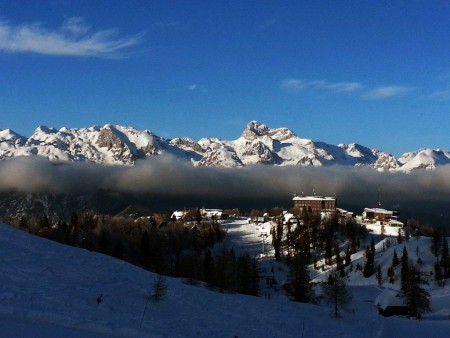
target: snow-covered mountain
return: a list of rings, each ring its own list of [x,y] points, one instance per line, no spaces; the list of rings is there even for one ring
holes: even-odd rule
[[[425,169],[430,170],[434,169],[438,166],[443,165],[450,164],[450,152],[448,151],[437,149],[420,149],[420,150],[403,154],[398,160],[402,164],[401,168],[405,171],[410,171],[416,169]]]
[[[229,141],[216,138],[203,138],[197,142],[188,138],[177,138],[167,140],[148,131],[141,131],[134,128],[114,125],[96,126],[88,128],[62,128],[58,130],[42,126],[37,128],[28,139],[10,130],[0,130],[0,160],[17,156],[40,155],[55,161],[87,161],[104,164],[133,165],[137,160],[160,154],[170,154],[178,158],[190,161],[196,166],[236,167],[259,164],[281,166],[328,166],[332,165],[357,166],[369,166],[381,171],[388,170],[399,170],[408,171],[421,168],[432,169],[439,165],[450,163],[450,152],[427,149],[405,154],[399,159],[388,153],[378,150],[370,149],[356,143],[333,145],[300,137],[287,128],[271,128],[257,121],[251,121],[238,139]]]
[[[102,127],[94,126],[95,127],[77,129],[73,128],[62,128],[58,130],[42,126],[38,127],[32,135],[27,139],[11,131],[6,130],[0,132],[0,159],[19,156],[40,155],[55,161],[87,161],[105,164],[122,164],[129,165],[133,164],[138,160],[146,157],[163,153],[170,153],[176,156],[197,159],[196,153],[189,150],[184,150],[182,146],[174,145],[148,131],[142,131],[129,127],[106,125]]]

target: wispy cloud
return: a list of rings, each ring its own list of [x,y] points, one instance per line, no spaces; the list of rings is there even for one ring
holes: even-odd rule
[[[207,90],[205,86],[195,84],[191,84],[187,86],[186,85],[186,90],[193,92],[193,91],[202,92],[207,92]]]
[[[314,81],[310,83],[314,88],[321,89],[327,89],[340,92],[352,92],[357,91],[365,87],[361,83],[355,82],[342,82],[332,83],[325,81]]]
[[[303,80],[297,79],[283,79],[280,84],[280,88],[289,92],[297,92],[301,91],[307,87],[307,85]]]
[[[415,88],[404,86],[381,86],[383,87],[378,87],[365,93],[363,96],[364,99],[371,100],[382,100],[396,97],[401,96],[407,93],[412,91]]]
[[[119,37],[115,29],[95,31],[81,18],[70,18],[65,21],[61,27],[55,30],[46,29],[41,23],[36,23],[24,24],[15,26],[6,21],[0,21],[0,51],[4,51],[12,53],[34,53],[47,55],[64,56],[91,57],[116,58],[123,57],[124,50],[141,42],[143,38],[143,33],[129,36]]]
[[[431,98],[445,100],[449,100],[450,98],[450,89],[448,89],[446,90],[437,91],[433,93],[429,96]]]
[[[338,92],[354,92],[360,90],[365,87],[361,83],[355,82],[337,82],[335,83],[322,80],[309,81],[305,81],[300,79],[291,78],[282,80],[280,84],[280,88],[289,92],[299,92],[306,89],[327,90]]]

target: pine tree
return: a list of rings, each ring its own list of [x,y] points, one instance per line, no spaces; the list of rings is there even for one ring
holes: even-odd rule
[[[439,253],[440,253],[442,241],[441,238],[441,233],[437,228],[433,233],[431,245],[431,252],[436,256],[434,257],[438,257]]]
[[[351,263],[351,256],[349,247],[347,247],[345,255],[345,266],[349,266]]]
[[[214,264],[212,255],[210,250],[208,249],[205,254],[204,256],[203,263],[203,273],[205,281],[209,284],[213,284],[213,271],[214,269],[213,264]]]
[[[400,262],[400,261],[396,252],[396,249],[394,249],[394,252],[392,262],[392,267],[395,267],[393,268],[397,267]]]
[[[253,258],[252,263],[252,284],[251,295],[255,296],[259,296],[260,294],[260,285],[259,287],[261,277],[260,270],[259,265],[258,267],[258,262],[256,258]]]
[[[377,269],[376,277],[379,285],[383,284],[382,283],[382,273],[380,264],[378,264]]]
[[[409,276],[409,268],[408,253],[406,247],[404,247],[403,252],[401,259],[401,288],[404,290],[407,286],[407,284]]]
[[[389,282],[392,283],[394,282],[394,278],[395,274],[394,269],[392,266],[390,266],[387,271],[387,275],[389,278]]]
[[[239,257],[237,261],[237,284],[238,282],[237,291],[243,294],[250,295],[259,296],[259,283],[260,277],[259,270],[256,259],[253,259],[247,254]]]
[[[226,290],[230,291],[235,290],[237,282],[237,267],[235,254],[233,249],[228,251],[226,250],[222,252],[217,256],[216,263],[214,266],[214,276],[213,281],[214,285],[218,287],[221,293]]]
[[[366,261],[363,268],[363,275],[366,279],[367,278],[373,275],[375,271],[374,259],[374,255],[372,251],[369,247],[367,247],[366,252]]]
[[[308,303],[313,302],[314,296],[306,263],[306,259],[301,255],[296,255],[293,260],[292,264],[290,266],[289,277],[292,288],[291,294],[292,296],[292,300],[297,302]]]
[[[408,269],[409,271],[407,282],[403,291],[405,298],[405,303],[409,308],[412,314],[416,316],[422,312],[426,312],[430,311],[430,303],[429,299],[430,295],[421,285],[426,284],[425,279],[421,275],[420,271],[415,265],[410,265]]]
[[[441,260],[440,264],[444,271],[443,276],[445,279],[450,278],[450,263],[449,248],[447,238],[444,232],[444,236],[442,237],[441,256]]]
[[[338,319],[341,315],[339,310],[351,302],[352,296],[346,285],[345,277],[341,277],[336,271],[331,276],[333,277],[329,279],[329,284],[323,286],[323,291],[325,299],[328,303],[334,305],[334,317]]]

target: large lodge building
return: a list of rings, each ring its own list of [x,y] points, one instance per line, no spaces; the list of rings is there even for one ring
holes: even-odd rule
[[[296,196],[293,198],[294,208],[301,208],[301,209],[305,208],[309,209],[314,212],[321,211],[336,211],[336,205],[337,199],[334,197],[312,196]]]

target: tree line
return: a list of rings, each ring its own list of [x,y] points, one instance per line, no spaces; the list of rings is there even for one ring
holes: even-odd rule
[[[198,209],[189,211],[183,220],[177,220],[171,217],[171,212],[164,214],[157,214],[147,217],[135,217],[101,215],[90,213],[72,213],[69,219],[51,218],[45,214],[28,218],[23,216],[18,220],[11,219],[7,220],[9,224],[33,234],[65,244],[78,247],[112,256],[126,261],[158,274],[182,278],[189,284],[195,284],[202,281],[222,292],[237,292],[250,295],[259,295],[259,271],[257,261],[248,255],[236,256],[233,250],[222,250],[215,253],[214,246],[222,241],[226,234],[217,220],[205,220],[200,217]]]

